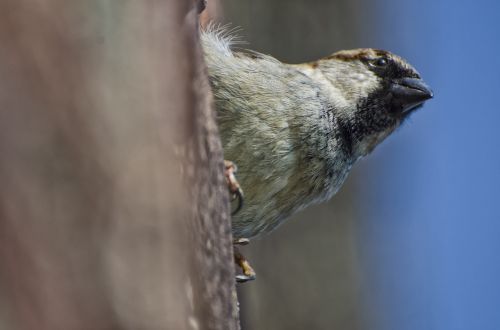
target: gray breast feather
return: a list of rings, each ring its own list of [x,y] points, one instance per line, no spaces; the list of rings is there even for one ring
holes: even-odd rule
[[[284,64],[269,56],[246,55],[233,53],[230,49],[230,42],[217,32],[210,31],[203,33],[202,38],[210,79],[215,99],[216,110],[226,159],[236,162],[239,170],[237,175],[245,194],[245,207],[233,217],[233,230],[235,237],[249,238],[271,230],[296,211],[310,204],[327,198],[337,191],[347,174],[347,157],[335,150],[340,150],[335,133],[336,125],[334,111],[321,86],[294,66]]]

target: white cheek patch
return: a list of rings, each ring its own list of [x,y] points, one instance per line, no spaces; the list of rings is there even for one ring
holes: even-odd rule
[[[351,76],[353,80],[359,82],[357,83],[362,83],[368,79],[368,76],[366,74],[360,73],[354,73],[356,74],[352,74]]]
[[[344,108],[350,106],[344,95],[339,89],[334,86],[330,80],[326,78],[322,71],[318,70],[318,69],[305,66],[298,66],[300,70],[308,76],[315,82],[324,90],[328,92],[328,94],[330,101],[335,106],[339,108]]]
[[[371,71],[366,71],[366,73],[356,72],[352,73],[349,78],[356,82],[352,85],[357,87],[356,92],[357,96],[362,97],[366,97],[377,88],[378,84],[379,85],[377,76]]]
[[[326,91],[331,103],[340,108],[347,108],[352,106],[354,100],[367,97],[379,87],[379,78],[372,72],[363,68],[356,67],[356,65],[341,63],[321,69],[303,65],[296,65],[300,70],[307,75],[325,91]]]

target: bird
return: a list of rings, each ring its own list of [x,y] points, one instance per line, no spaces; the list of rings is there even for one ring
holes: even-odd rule
[[[314,61],[297,64],[284,63],[269,55],[234,47],[235,37],[225,29],[211,25],[201,31],[201,41],[208,72],[225,159],[231,160],[230,166],[237,165],[237,179],[245,194],[244,205],[239,212],[232,216],[232,230],[235,243],[246,244],[249,240],[272,231],[297,212],[311,205],[327,201],[337,193],[357,160],[369,154],[428,100],[434,95],[417,70],[401,57],[385,50],[366,48],[339,51]],[[235,256],[244,273],[236,279],[241,282],[255,278],[255,272],[241,254],[235,250]]]

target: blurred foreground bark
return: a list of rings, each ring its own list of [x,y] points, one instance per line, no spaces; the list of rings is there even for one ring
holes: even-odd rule
[[[195,12],[187,0],[132,1],[2,0],[0,4],[0,287],[0,329],[238,329],[228,202],[222,174],[222,152],[213,116],[209,108],[209,95],[196,36]]]

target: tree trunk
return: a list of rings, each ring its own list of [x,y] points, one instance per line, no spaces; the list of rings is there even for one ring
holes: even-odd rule
[[[0,176],[0,329],[238,329],[229,210],[223,175],[222,151],[210,103],[209,90],[196,35],[196,12],[191,3],[183,0],[116,1],[2,0],[0,7]]]

